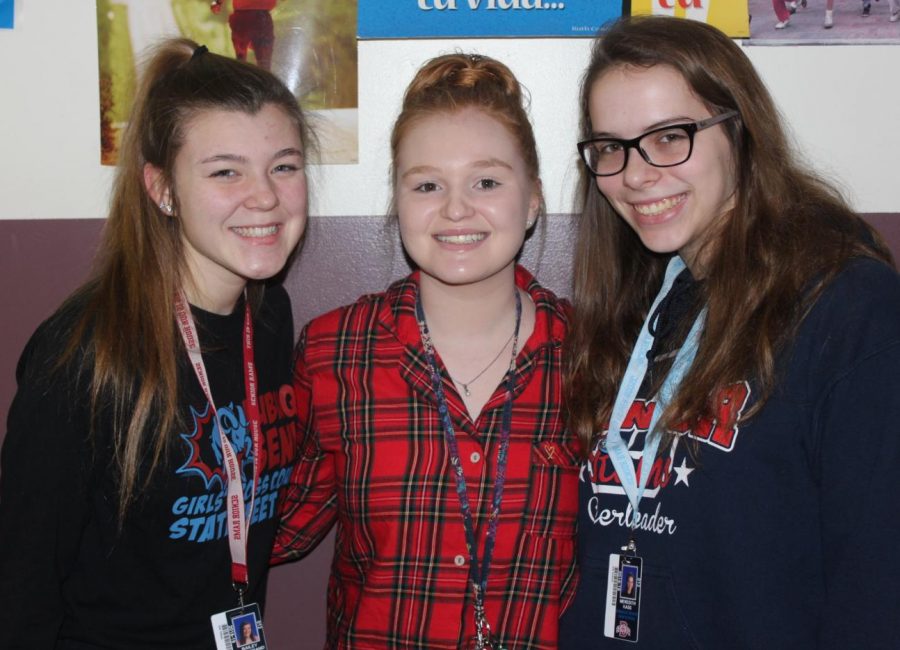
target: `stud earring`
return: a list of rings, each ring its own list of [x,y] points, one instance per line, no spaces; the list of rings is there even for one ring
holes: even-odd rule
[[[161,201],[158,206],[161,211],[167,215],[171,215],[173,208],[171,204],[164,201]]]
[[[528,219],[526,223],[526,230],[530,230],[533,226],[536,220],[532,219]]]

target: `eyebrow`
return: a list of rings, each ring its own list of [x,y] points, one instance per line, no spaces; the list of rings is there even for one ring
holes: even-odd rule
[[[641,131],[639,135],[646,133],[655,129],[671,125],[695,122],[697,119],[686,116],[681,116],[662,119],[649,125]],[[609,132],[600,132],[592,131],[591,138],[630,139],[621,137]]]
[[[511,170],[514,169],[510,164],[500,159],[493,158],[475,161],[469,165],[477,169],[484,169],[496,167],[500,167]],[[437,167],[428,165],[420,165],[406,170],[401,176],[402,179],[412,175],[423,173],[432,173],[441,171]]]
[[[232,154],[225,153],[214,155],[201,160],[199,164],[205,164],[219,162],[229,162],[246,163],[248,158],[238,154]],[[294,147],[288,147],[276,152],[272,157],[272,161],[286,157],[294,156],[303,157],[303,151]]]

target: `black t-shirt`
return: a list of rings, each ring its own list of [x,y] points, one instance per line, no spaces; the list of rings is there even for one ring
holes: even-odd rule
[[[210,615],[238,606],[231,584],[224,478],[216,421],[185,354],[179,361],[179,410],[184,424],[172,437],[164,461],[137,496],[120,527],[117,518],[117,485],[109,451],[109,422],[102,415],[91,437],[86,383],[70,368],[48,374],[79,312],[78,305],[54,315],[38,329],[24,351],[16,374],[20,385],[10,411],[0,473],[0,628],[16,634],[3,633],[0,647],[42,649],[70,640],[89,647],[134,648],[214,648]],[[267,289],[263,304],[254,319],[254,358],[259,381],[262,465],[248,540],[249,589],[245,601],[264,601],[269,554],[277,526],[276,501],[289,476],[295,453],[294,405],[291,378],[293,327],[289,300],[282,287]],[[244,312],[242,300],[231,315],[221,316],[192,307],[219,419],[240,460],[247,507],[253,467],[252,448],[245,408],[242,341]]]

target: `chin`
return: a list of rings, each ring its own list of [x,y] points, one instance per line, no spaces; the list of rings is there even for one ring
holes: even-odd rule
[[[280,264],[266,265],[247,270],[244,276],[247,280],[254,281],[261,281],[266,280],[280,273],[285,267],[285,263]]]
[[[512,268],[512,263],[508,267],[496,268],[475,268],[455,269],[451,271],[434,274],[428,274],[436,280],[448,286],[469,286],[476,285],[483,282],[495,280],[508,268]]]
[[[676,253],[682,248],[684,244],[670,237],[662,237],[651,235],[639,234],[642,244],[650,251],[657,254],[671,254]]]

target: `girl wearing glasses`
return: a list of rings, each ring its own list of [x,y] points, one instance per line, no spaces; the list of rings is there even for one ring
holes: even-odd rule
[[[559,612],[574,583],[574,532],[577,497],[577,455],[561,415],[561,357],[567,322],[566,307],[516,263],[516,257],[542,206],[537,153],[520,86],[506,65],[481,55],[451,54],[426,62],[409,85],[392,136],[394,202],[404,249],[419,270],[385,290],[313,320],[301,335],[294,375],[302,440],[299,462],[290,481],[275,550],[277,562],[302,557],[337,523],[336,548],[328,595],[328,648],[556,649]]]
[[[214,648],[231,640],[226,612],[244,605],[253,614],[265,597],[268,562],[276,528],[277,477],[289,474],[293,459],[294,412],[290,360],[294,334],[289,299],[283,288],[265,282],[283,269],[304,231],[307,211],[306,155],[309,138],[305,118],[290,90],[269,71],[210,52],[185,38],[163,41],[149,56],[121,147],[115,187],[94,276],[39,328],[26,347],[17,369],[18,391],[10,409],[0,476],[0,625],[24,633],[0,646],[33,650],[121,648]]]
[[[833,188],[797,163],[772,100],[741,48],[711,26],[688,20],[648,16],[618,21],[596,42],[582,88],[583,212],[576,253],[575,312],[567,363],[567,394],[572,426],[583,443],[586,458],[580,476],[579,533],[580,580],[574,603],[563,616],[561,649],[615,648],[623,639],[648,648],[804,648],[893,647],[898,639],[900,506],[900,280],[878,235],[854,214]],[[622,594],[623,576],[636,576],[636,596]]]

